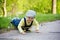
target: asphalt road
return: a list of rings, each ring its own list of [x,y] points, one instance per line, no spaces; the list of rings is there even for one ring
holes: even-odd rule
[[[30,29],[34,31],[30,32],[32,33],[28,33],[25,35],[23,35],[18,32],[18,30],[12,30],[6,33],[4,33],[0,34],[0,40],[60,40],[60,20],[56,20],[58,21],[49,22],[41,23],[40,26],[40,33],[36,33],[34,30],[36,30],[34,28]]]

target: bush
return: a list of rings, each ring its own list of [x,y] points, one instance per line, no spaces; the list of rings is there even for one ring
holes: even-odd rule
[[[7,16],[6,18],[4,17],[0,17],[0,29],[5,28],[7,28],[10,22],[10,20]]]

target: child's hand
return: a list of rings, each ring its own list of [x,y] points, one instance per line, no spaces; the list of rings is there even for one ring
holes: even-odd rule
[[[36,30],[36,33],[39,33],[39,30]]]
[[[21,34],[25,35],[27,33],[23,32]]]

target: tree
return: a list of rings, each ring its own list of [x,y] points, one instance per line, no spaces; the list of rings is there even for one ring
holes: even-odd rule
[[[7,16],[6,5],[6,0],[0,0],[0,9],[1,7],[0,11],[1,9],[3,13],[4,18],[5,17]]]
[[[6,0],[4,0],[3,7],[3,9],[4,17],[8,16],[7,15],[6,4]]]
[[[52,10],[53,14],[56,14],[56,0],[52,0]]]

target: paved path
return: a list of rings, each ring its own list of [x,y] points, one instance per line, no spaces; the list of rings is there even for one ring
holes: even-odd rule
[[[40,26],[40,33],[36,33],[34,32],[28,33],[25,35],[20,34],[18,31],[19,30],[11,30],[11,31],[6,33],[0,34],[0,40],[60,40],[60,20],[51,22],[41,23]]]

